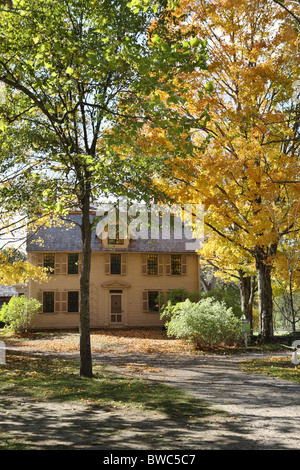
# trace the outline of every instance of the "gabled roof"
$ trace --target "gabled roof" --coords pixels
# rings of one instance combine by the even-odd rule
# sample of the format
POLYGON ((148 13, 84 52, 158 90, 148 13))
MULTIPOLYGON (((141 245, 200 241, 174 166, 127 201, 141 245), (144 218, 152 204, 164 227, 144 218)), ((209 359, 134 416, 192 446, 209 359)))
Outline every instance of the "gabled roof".
MULTIPOLYGON (((45 251, 56 252, 78 252, 82 251, 81 231, 80 227, 81 217, 81 213, 73 213, 68 216, 68 223, 66 220, 63 225, 59 226, 56 224, 50 227, 45 227, 28 237, 27 246, 27 252, 45 251)), ((115 249, 107 248, 101 239, 97 235, 94 229, 92 235, 91 247, 93 252, 121 251, 132 252, 149 252, 174 253, 195 252, 195 245, 192 244, 193 240, 185 237, 184 229, 182 232, 182 239, 174 238, 174 234, 171 229, 169 239, 163 239, 161 231, 158 239, 151 239, 151 232, 149 228, 149 234, 148 239, 140 239, 142 238, 131 239, 127 248, 118 247, 115 249)), ((95 214, 91 212, 89 220, 94 221, 95 214)))

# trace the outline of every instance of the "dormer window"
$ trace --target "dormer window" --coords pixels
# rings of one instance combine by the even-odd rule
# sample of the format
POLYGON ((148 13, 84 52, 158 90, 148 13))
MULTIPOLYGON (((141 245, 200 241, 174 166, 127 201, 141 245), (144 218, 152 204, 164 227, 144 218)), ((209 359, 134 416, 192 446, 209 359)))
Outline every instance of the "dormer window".
POLYGON ((124 249, 128 248, 129 242, 128 234, 127 217, 122 216, 121 214, 116 217, 115 212, 109 213, 106 212, 102 218, 99 221, 96 227, 96 235, 102 242, 103 247, 110 249, 115 247, 124 249))
POLYGON ((110 246, 114 245, 123 246, 125 244, 125 240, 124 238, 120 238, 119 227, 119 225, 118 224, 115 228, 116 237, 114 238, 109 238, 108 236, 108 245, 110 246))
POLYGON ((107 226, 104 230, 104 232, 106 232, 104 237, 100 237, 100 239, 102 238, 103 247, 108 248, 120 248, 125 249, 128 247, 129 243, 129 239, 127 238, 123 238, 124 236, 124 228, 121 232, 118 225, 116 225, 114 230, 111 229, 111 226, 109 231, 107 230, 107 226), (108 235, 113 235, 113 238, 112 236, 108 235))

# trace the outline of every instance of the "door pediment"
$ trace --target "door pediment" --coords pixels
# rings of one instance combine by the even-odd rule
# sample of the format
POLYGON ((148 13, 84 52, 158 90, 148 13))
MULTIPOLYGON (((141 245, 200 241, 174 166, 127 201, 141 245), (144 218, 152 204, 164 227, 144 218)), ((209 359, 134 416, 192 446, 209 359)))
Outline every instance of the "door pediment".
POLYGON ((122 281, 116 280, 111 280, 101 284, 102 287, 110 289, 123 289, 131 287, 130 284, 127 283, 122 281))

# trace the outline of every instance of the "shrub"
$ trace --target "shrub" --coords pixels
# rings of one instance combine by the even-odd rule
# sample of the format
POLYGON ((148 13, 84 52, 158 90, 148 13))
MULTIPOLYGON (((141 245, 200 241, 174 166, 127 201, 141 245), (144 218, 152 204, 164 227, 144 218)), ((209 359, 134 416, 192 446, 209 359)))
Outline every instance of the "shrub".
POLYGON ((197 302, 201 299, 212 297, 220 302, 224 302, 226 304, 227 308, 231 307, 234 314, 239 318, 243 316, 243 313, 241 308, 240 293, 238 288, 234 285, 230 284, 223 287, 224 288, 218 287, 205 293, 200 291, 190 292, 183 288, 174 289, 166 293, 159 294, 159 299, 162 304, 166 303, 170 300, 173 305, 179 302, 184 302, 187 298, 193 302, 197 302))
POLYGON ((234 314, 239 318, 243 316, 243 313, 241 308, 240 293, 237 287, 233 285, 230 285, 223 288, 218 287, 212 290, 205 293, 202 293, 201 298, 205 298, 212 297, 220 302, 224 302, 228 308, 231 307, 234 314))
POLYGON ((178 288, 170 291, 166 293, 160 293, 159 296, 159 300, 161 304, 165 304, 169 301, 170 301, 172 305, 179 303, 177 302, 182 302, 187 299, 191 300, 193 302, 199 301, 201 297, 201 295, 200 291, 190 292, 183 288, 178 288))
POLYGON ((12 297, 8 303, 3 305, 0 312, 0 321, 5 322, 5 329, 11 331, 13 334, 18 333, 23 333, 27 331, 29 327, 32 323, 33 318, 41 304, 35 299, 27 299, 24 295, 19 297, 12 297))
POLYGON ((173 306, 170 301, 163 309, 161 317, 166 317, 166 321, 167 335, 186 340, 193 343, 196 347, 213 347, 223 345, 229 346, 241 342, 243 338, 243 333, 241 321, 232 313, 232 308, 228 308, 224 302, 220 302, 211 297, 203 299, 196 303, 192 302, 188 299, 173 306))

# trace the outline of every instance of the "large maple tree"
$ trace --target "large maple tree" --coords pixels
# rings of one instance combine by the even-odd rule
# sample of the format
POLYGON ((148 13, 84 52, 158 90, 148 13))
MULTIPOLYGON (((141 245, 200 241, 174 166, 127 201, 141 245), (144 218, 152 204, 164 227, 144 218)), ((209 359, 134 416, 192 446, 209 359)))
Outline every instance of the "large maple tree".
POLYGON ((270 0, 213 0, 209 2, 202 0, 182 0, 180 11, 189 12, 189 21, 182 24, 182 28, 207 41, 209 49, 207 70, 198 70, 180 77, 189 84, 189 92, 181 112, 199 117, 205 108, 209 108, 210 121, 204 126, 196 128, 191 137, 193 144, 193 155, 170 163, 171 178, 166 174, 160 183, 167 188, 168 192, 182 202, 191 201, 204 203, 206 235, 211 234, 210 255, 214 254, 214 243, 219 257, 222 245, 223 263, 245 270, 252 263, 257 275, 261 339, 266 340, 273 338, 272 267, 280 238, 292 230, 297 235, 296 221, 291 225, 287 213, 283 182, 289 181, 291 198, 289 202, 298 200, 300 191, 299 178, 299 136, 297 114, 298 103, 294 107, 290 100, 294 93, 293 84, 300 74, 297 51, 297 29, 293 28, 288 13, 270 0), (200 85, 206 82, 210 94, 203 94, 200 85))

